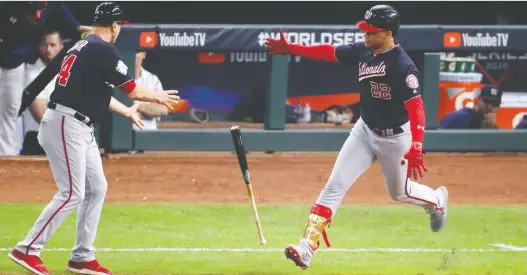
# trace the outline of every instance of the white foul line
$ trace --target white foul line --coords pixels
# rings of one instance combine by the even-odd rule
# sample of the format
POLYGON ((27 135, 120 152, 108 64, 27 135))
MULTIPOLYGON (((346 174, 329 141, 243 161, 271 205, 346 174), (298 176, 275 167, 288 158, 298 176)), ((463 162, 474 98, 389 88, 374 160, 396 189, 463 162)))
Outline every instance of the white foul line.
POLYGON ((510 245, 505 244, 501 243, 497 243, 499 244, 491 244, 492 246, 499 247, 503 249, 507 249, 513 251, 522 251, 527 252, 527 247, 522 247, 510 245))
MULTIPOLYGON (((512 252, 527 251, 527 248, 524 250, 505 248, 500 249, 478 248, 399 248, 331 248, 318 250, 321 252, 339 252, 362 253, 375 252, 398 253, 434 252, 512 252)), ((280 248, 189 248, 182 248, 175 247, 171 248, 98 248, 97 251, 112 252, 252 252, 281 252, 284 250, 280 248)), ((71 248, 52 248, 50 249, 43 249, 43 251, 58 252, 67 251, 71 251, 71 248)), ((14 248, 0 248, 0 251, 10 251, 14 248)))

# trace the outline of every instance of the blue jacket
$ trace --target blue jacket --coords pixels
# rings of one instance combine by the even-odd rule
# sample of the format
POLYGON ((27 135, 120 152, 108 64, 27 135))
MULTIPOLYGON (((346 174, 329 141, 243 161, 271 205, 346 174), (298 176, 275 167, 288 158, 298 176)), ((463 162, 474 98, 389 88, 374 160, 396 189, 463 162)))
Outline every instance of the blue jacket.
POLYGON ((12 2, 2 1, 0 4, 0 38, 2 41, 0 44, 0 67, 10 69, 18 67, 23 63, 34 63, 38 58, 38 53, 37 46, 44 31, 58 31, 64 39, 78 33, 76 29, 80 24, 73 16, 67 6, 61 1, 49 2, 46 8, 39 3, 30 4, 23 2, 12 2))
POLYGON ((445 129, 478 129, 482 128, 483 120, 483 115, 475 110, 471 108, 464 108, 457 111, 450 113, 443 117, 443 118, 440 122, 440 128, 445 129))
POLYGON ((527 119, 524 119, 523 121, 518 124, 515 128, 516 129, 527 129, 527 119))

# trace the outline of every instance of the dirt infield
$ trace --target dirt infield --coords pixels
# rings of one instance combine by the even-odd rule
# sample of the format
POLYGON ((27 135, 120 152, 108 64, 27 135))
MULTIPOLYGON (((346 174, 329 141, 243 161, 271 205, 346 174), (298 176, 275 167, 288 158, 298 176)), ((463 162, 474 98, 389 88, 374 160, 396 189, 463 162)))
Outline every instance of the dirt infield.
MULTIPOLYGON (((248 199, 235 153, 147 153, 138 155, 116 155, 103 159, 104 167, 109 184, 107 202, 147 202, 246 203, 248 199)), ((481 204, 527 204, 527 155, 469 154, 428 154, 424 157, 430 170, 420 182, 435 187, 446 185, 449 189, 452 203, 481 204)), ((250 153, 248 157, 255 194, 259 203, 313 203, 330 174, 337 153, 289 153, 268 155, 259 153, 250 153)), ((45 158, 18 158, 0 158, 0 202, 5 203, 38 202, 48 202, 56 191, 49 165, 45 158)), ((345 203, 392 203, 386 192, 379 164, 376 163, 353 185, 345 199, 345 203)))

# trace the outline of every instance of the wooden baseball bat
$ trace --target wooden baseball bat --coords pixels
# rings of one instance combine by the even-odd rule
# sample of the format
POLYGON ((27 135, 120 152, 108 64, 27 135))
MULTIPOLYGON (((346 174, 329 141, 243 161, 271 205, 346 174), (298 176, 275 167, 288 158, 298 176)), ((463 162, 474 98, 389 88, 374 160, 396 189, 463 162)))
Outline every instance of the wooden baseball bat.
POLYGON ((266 245, 266 240, 264 236, 256 206, 255 200, 253 192, 250 178, 250 174, 247 160, 246 156, 246 152, 242 137, 241 130, 239 126, 232 126, 230 130, 234 145, 238 160, 239 165, 241 169, 242 175, 246 185, 249 197, 251 201, 252 210, 255 217, 259 240, 261 245, 266 245))

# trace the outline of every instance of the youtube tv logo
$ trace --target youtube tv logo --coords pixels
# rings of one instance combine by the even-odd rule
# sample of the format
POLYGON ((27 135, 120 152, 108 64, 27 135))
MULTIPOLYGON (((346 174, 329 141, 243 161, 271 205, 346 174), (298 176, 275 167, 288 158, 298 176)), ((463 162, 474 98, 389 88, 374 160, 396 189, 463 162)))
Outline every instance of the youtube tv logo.
POLYGON ((158 37, 156 32, 142 32, 140 35, 139 40, 139 44, 141 48, 152 48, 156 46, 158 41, 158 37))
POLYGON ((462 38, 462 34, 459 32, 446 32, 444 35, 444 47, 449 48, 458 48, 462 46, 462 42, 463 42, 462 38))
POLYGON ((501 48, 505 48, 509 43, 510 34, 506 32, 489 33, 489 32, 484 33, 482 32, 471 33, 451 32, 446 32, 443 39, 445 48, 476 47, 501 48))

